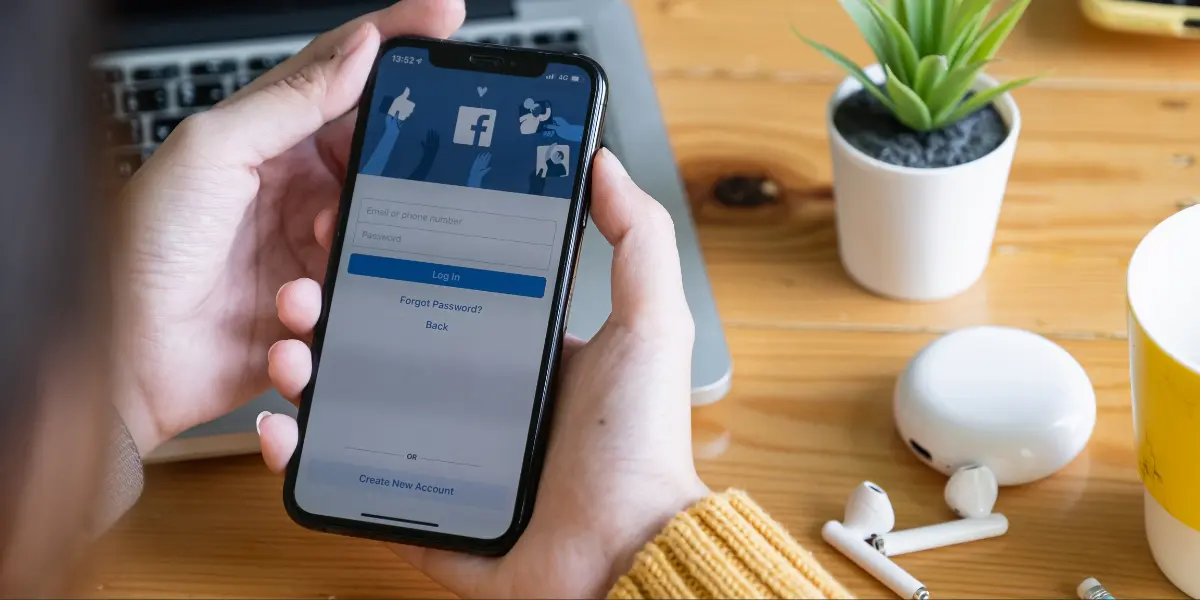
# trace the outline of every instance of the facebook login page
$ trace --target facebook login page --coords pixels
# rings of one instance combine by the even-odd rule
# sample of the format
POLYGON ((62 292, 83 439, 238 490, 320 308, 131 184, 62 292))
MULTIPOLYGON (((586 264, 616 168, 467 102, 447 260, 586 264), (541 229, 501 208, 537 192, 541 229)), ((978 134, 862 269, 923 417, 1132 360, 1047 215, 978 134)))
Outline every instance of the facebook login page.
POLYGON ((524 77, 434 67, 423 48, 396 48, 382 57, 362 151, 295 486, 295 503, 308 513, 485 539, 501 537, 511 526, 525 454, 592 88, 588 72, 574 65, 552 64, 541 77, 524 77))

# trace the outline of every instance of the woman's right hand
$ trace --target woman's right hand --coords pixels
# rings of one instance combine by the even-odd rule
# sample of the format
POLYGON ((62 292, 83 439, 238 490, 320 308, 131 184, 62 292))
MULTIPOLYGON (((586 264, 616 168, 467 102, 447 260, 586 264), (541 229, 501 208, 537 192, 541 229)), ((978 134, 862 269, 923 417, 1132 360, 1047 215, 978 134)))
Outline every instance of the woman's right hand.
MULTIPOLYGON (((637 187, 614 156, 606 150, 600 152, 594 168, 592 216, 598 229, 614 247, 612 271, 612 314, 596 336, 587 343, 569 338, 564 354, 547 457, 531 523, 510 553, 495 559, 406 546, 394 546, 397 553, 456 594, 468 597, 601 597, 632 564, 633 555, 677 514, 710 493, 696 474, 691 451, 690 376, 694 326, 684 293, 673 225, 667 210, 637 187)), ((303 278, 283 286, 278 297, 279 319, 300 338, 278 342, 269 352, 270 373, 275 386, 285 396, 296 400, 313 372, 308 341, 320 313, 321 294, 318 283, 303 278)), ((286 415, 269 415, 259 422, 264 459, 272 470, 282 473, 296 447, 297 423, 286 415)), ((332 230, 318 233, 322 244, 329 247, 332 230)))

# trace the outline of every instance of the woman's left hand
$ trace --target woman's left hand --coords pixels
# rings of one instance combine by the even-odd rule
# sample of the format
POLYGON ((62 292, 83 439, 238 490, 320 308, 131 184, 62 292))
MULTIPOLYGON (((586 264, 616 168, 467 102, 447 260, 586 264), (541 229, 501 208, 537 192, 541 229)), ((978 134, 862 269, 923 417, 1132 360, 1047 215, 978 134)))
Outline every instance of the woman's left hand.
POLYGON ((406 0, 319 36, 304 50, 213 109, 187 118, 125 187, 121 200, 133 220, 118 275, 117 353, 121 371, 115 403, 143 456, 181 431, 224 415, 268 390, 267 349, 288 334, 276 311, 275 294, 285 282, 304 277, 322 280, 329 253, 316 242, 315 230, 331 232, 347 167, 356 106, 373 65, 382 38, 406 34, 445 38, 458 29, 465 15, 462 0, 406 0))

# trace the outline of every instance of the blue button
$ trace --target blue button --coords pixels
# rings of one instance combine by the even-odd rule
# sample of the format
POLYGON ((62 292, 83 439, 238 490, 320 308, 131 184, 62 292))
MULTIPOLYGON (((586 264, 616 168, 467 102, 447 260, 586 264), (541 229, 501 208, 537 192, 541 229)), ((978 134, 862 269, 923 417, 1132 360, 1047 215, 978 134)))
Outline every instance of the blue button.
POLYGON ((349 261, 348 272, 355 275, 503 294, 535 298, 541 298, 545 296, 546 279, 542 277, 422 262, 359 254, 352 254, 349 261))

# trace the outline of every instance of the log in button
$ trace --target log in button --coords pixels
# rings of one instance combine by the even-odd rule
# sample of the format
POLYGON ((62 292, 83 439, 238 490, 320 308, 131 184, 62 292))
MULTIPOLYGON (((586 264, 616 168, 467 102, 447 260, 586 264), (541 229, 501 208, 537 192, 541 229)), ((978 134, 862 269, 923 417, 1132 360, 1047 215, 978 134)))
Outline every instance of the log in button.
POLYGON ((472 268, 414 261, 353 253, 349 259, 348 272, 354 275, 495 293, 535 298, 541 298, 545 296, 546 279, 542 277, 472 268))

